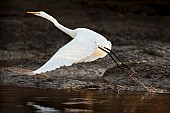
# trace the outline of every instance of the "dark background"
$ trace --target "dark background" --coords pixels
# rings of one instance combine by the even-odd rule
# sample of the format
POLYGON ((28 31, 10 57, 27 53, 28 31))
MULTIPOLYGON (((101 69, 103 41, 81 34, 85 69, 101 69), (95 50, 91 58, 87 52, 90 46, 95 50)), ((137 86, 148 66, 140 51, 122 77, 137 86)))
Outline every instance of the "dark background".
POLYGON ((98 32, 104 36, 112 42, 113 46, 146 46, 147 49, 148 44, 154 45, 157 44, 161 47, 161 44, 169 44, 170 40, 170 2, 167 0, 140 0, 76 0, 14 0, 0 0, 0 49, 2 54, 1 57, 3 57, 13 59, 12 57, 16 55, 18 51, 23 52, 27 51, 30 55, 21 53, 24 56, 28 56, 29 59, 36 54, 41 56, 41 52, 47 54, 43 56, 51 57, 58 49, 71 40, 71 38, 64 33, 59 30, 49 21, 39 17, 25 13, 28 11, 44 11, 48 13, 54 17, 62 24, 67 27, 74 29, 80 27, 85 27, 93 30, 98 32), (9 55, 5 55, 10 51, 14 52, 9 55))
MULTIPOLYGON (((63 0, 26 0, 0 0, 0 31, 1 39, 0 41, 1 49, 6 49, 10 48, 8 44, 22 41, 26 43, 25 47, 29 41, 35 41, 36 44, 37 40, 39 45, 43 44, 41 43, 47 44, 47 41, 56 41, 63 38, 67 36, 63 33, 59 31, 49 22, 41 18, 31 15, 26 14, 27 11, 44 11, 52 15, 62 24, 70 28, 85 27, 92 29, 99 32, 107 38, 111 40, 113 44, 127 44, 132 41, 125 42, 121 41, 128 36, 131 39, 139 40, 141 39, 147 40, 149 39, 170 42, 169 31, 170 2, 167 0, 112 0, 63 0), (117 43, 114 42, 116 39, 117 43), (40 40, 41 44, 39 44, 40 40)), ((69 38, 65 38, 64 40, 69 40, 69 38)), ((42 47, 34 47, 37 49, 42 47)), ((31 44, 30 44, 30 46, 36 46, 31 44)))
MULTIPOLYGON (((86 27, 98 32, 112 42, 112 49, 122 61, 137 72, 139 76, 140 76, 150 83, 155 87, 164 88, 170 88, 170 29, 170 4, 169 0, 91 0, 1 0, 0 3, 0 64, 2 67, 7 64, 6 61, 9 61, 8 65, 13 66, 20 67, 21 71, 21 75, 25 72, 24 68, 31 70, 37 69, 45 63, 58 49, 71 40, 69 36, 59 30, 49 21, 37 16, 26 14, 27 11, 45 11, 57 19, 60 24, 73 29, 80 27, 86 27), (5 60, 4 64, 1 63, 5 60)), ((124 74, 117 70, 116 66, 111 60, 109 56, 106 56, 105 58, 97 60, 94 62, 77 64, 70 67, 66 67, 50 72, 51 75, 55 75, 49 77, 60 77, 56 75, 60 75, 66 78, 79 80, 83 79, 83 81, 92 79, 97 80, 96 77, 106 75, 106 81, 112 82, 116 84, 124 84, 135 83, 133 82, 126 83, 129 79, 120 80, 121 76, 125 77, 124 74), (82 73, 68 73, 71 72, 81 72, 81 71, 86 72, 84 76, 82 73)), ((1 71, 3 80, 8 81, 18 85, 20 83, 14 81, 21 80, 16 73, 17 73, 20 72, 18 68, 11 67, 14 71, 5 70, 7 71, 1 71), (17 76, 13 77, 16 74, 17 76), (18 77, 16 80, 15 77, 18 77)), ((29 85, 31 79, 27 79, 27 75, 25 81, 30 81, 22 85, 29 85)), ((57 83, 58 79, 54 78, 54 83, 57 83)), ((56 88, 55 84, 50 86, 56 88)), ((49 87, 48 83, 46 87, 49 87)))

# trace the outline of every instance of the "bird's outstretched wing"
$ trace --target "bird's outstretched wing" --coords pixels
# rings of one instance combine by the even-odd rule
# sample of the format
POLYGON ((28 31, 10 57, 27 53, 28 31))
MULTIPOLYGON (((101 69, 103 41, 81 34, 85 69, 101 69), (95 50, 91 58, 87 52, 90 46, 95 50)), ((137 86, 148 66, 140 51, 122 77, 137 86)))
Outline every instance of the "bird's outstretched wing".
POLYGON ((46 62, 43 66, 38 69, 34 71, 35 74, 44 73, 48 71, 51 71, 57 69, 55 68, 60 68, 62 66, 69 66, 75 63, 82 62, 80 61, 86 58, 91 56, 97 48, 97 46, 95 42, 82 37, 81 36, 77 34, 77 36, 71 41, 61 48, 52 56, 50 60, 46 62))

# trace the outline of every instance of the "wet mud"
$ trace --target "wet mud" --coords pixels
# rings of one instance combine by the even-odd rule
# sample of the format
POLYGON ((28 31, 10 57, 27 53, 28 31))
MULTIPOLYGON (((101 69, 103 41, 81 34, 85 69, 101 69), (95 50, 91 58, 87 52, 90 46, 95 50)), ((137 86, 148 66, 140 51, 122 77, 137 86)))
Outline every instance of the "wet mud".
POLYGON ((170 90, 170 32, 170 12, 168 3, 159 1, 155 2, 149 2, 145 1, 141 2, 128 1, 124 2, 102 1, 87 1, 83 0, 77 1, 65 1, 59 2, 51 1, 47 3, 44 1, 38 5, 38 2, 29 2, 21 4, 13 0, 10 2, 4 2, 1 8, 2 12, 0 14, 0 32, 1 36, 0 45, 0 85, 7 85, 11 84, 26 87, 50 88, 57 89, 98 89, 116 91, 121 90, 140 91, 144 91, 146 90, 134 81, 125 73, 116 66, 109 56, 106 57, 93 62, 76 64, 68 67, 63 67, 54 71, 38 75, 29 75, 28 73, 38 68, 44 64, 58 49, 71 40, 71 38, 56 28, 51 23, 44 19, 31 15, 24 14, 27 11, 35 11, 44 10, 53 16, 62 24, 70 28, 85 27, 100 33, 113 43, 112 49, 123 62, 130 68, 138 73, 134 76, 147 85, 149 84, 156 88, 170 90))

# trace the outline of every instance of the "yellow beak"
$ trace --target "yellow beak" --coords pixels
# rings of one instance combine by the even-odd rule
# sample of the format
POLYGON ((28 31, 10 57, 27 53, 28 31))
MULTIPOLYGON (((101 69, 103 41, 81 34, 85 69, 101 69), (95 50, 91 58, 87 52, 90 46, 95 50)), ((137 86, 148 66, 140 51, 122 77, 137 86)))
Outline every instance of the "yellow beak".
POLYGON ((39 14, 39 12, 27 12, 25 13, 32 14, 39 14))

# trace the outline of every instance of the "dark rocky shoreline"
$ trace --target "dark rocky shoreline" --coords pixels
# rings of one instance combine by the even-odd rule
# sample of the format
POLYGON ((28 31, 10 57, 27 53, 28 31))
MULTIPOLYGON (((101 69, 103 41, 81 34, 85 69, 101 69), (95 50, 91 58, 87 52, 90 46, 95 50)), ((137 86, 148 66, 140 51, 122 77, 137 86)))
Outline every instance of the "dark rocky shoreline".
POLYGON ((56 89, 66 89, 83 88, 88 89, 119 90, 143 91, 144 89, 131 79, 124 73, 118 69, 108 56, 102 59, 89 63, 74 64, 73 66, 61 68, 43 75, 39 75, 33 76, 26 73, 39 67, 49 59, 58 49, 71 40, 71 38, 57 29, 49 22, 41 18, 25 14, 26 11, 32 11, 43 10, 50 13, 52 15, 61 23, 70 28, 82 27, 86 27, 94 30, 105 36, 105 37, 113 43, 112 49, 129 67, 136 71, 141 80, 152 85, 153 87, 163 89, 170 89, 170 32, 170 12, 168 3, 159 1, 155 2, 137 2, 129 1, 125 2, 101 1, 99 2, 95 0, 91 1, 80 0, 80 1, 58 2, 52 1, 47 4, 44 0, 39 6, 37 2, 17 2, 13 0, 9 2, 3 2, 3 6, 1 7, 0 20, 0 32, 1 36, 0 45, 1 58, 0 63, 0 75, 1 85, 7 85, 12 84, 25 87, 53 88, 56 89))

